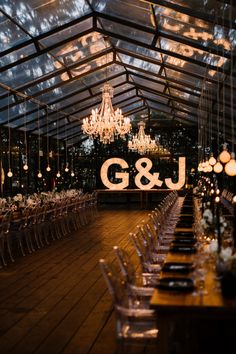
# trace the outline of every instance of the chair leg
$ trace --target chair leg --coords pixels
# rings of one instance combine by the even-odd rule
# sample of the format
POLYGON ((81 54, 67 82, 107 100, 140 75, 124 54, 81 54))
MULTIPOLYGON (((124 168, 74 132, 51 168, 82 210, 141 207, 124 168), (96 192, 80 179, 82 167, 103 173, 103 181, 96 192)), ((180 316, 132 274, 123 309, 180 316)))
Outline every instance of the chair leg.
POLYGON ((11 236, 9 232, 6 236, 6 243, 8 252, 11 262, 15 262, 15 260, 12 253, 11 240, 11 236))

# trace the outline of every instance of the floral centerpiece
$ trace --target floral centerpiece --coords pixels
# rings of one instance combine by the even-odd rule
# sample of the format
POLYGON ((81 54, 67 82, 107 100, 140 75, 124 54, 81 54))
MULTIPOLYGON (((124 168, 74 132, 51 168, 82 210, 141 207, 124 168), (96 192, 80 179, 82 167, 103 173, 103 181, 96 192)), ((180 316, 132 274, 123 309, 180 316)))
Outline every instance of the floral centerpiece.
POLYGON ((218 222, 216 215, 215 217, 210 209, 206 209, 204 212, 200 223, 205 235, 209 238, 209 242, 206 251, 210 254, 216 256, 216 270, 220 278, 222 293, 225 297, 236 297, 236 256, 235 247, 234 243, 232 239, 232 231, 230 226, 222 215, 220 216, 218 222))
POLYGON ((223 216, 219 216, 219 225, 217 225, 217 220, 216 216, 212 213, 211 209, 208 208, 204 210, 200 224, 202 228, 205 235, 211 239, 215 239, 218 235, 218 230, 222 236, 227 227, 228 226, 226 221, 224 217, 223 216), (219 227, 219 231, 218 229, 219 227))

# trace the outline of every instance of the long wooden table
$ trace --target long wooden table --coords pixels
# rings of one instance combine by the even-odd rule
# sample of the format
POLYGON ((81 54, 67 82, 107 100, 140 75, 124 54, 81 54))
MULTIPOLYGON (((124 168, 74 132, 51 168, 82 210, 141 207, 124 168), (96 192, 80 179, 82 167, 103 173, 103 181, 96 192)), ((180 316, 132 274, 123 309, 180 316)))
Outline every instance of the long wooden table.
MULTIPOLYGON (((192 293, 181 293, 170 291, 155 289, 151 301, 151 307, 156 309, 159 332, 158 345, 158 353, 165 354, 236 354, 236 299, 226 299, 222 296, 214 269, 209 263, 206 267, 205 288, 208 295, 195 295, 196 291, 192 293)), ((167 261, 188 262, 195 262, 199 254, 189 254, 189 255, 169 253, 167 257, 167 261)), ((162 277, 168 276, 172 276, 172 273, 162 273, 162 277)), ((186 277, 193 277, 193 273, 188 273, 186 277)), ((182 276, 175 273, 174 276, 182 276)))

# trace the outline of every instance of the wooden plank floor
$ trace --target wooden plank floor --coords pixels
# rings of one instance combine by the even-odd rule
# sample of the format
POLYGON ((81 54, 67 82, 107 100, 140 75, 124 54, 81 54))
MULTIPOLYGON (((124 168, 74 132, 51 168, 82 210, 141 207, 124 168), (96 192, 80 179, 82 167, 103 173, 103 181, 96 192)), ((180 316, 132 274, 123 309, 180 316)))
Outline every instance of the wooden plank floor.
POLYGON ((111 299, 98 266, 99 258, 104 257, 110 260, 115 259, 112 249, 112 245, 119 245, 129 251, 137 261, 133 247, 128 238, 128 233, 134 231, 137 225, 142 219, 147 218, 148 211, 138 210, 100 210, 96 221, 78 231, 65 239, 57 241, 45 248, 25 257, 18 258, 15 263, 4 269, 0 269, 0 354, 54 354, 58 353, 69 354, 108 354, 116 353, 115 328, 115 321, 111 299))

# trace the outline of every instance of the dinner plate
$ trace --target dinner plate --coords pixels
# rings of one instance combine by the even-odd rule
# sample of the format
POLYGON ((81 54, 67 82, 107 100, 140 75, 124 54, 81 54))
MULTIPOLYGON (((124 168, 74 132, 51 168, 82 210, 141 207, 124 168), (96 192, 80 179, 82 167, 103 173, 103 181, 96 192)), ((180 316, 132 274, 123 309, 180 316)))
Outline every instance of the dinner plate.
POLYGON ((193 232, 189 231, 175 231, 174 236, 175 237, 184 237, 193 238, 194 236, 193 232))
POLYGON ((196 248, 194 246, 190 245, 174 245, 170 247, 169 251, 173 253, 194 253, 196 252, 196 248))
POLYGON ((182 222, 178 222, 176 226, 176 228, 192 228, 193 223, 192 222, 190 223, 182 222))
POLYGON ((191 262, 165 262, 162 268, 163 271, 166 272, 172 272, 183 273, 187 273, 193 270, 193 263, 191 262))
POLYGON ((178 238, 174 238, 171 244, 176 246, 177 244, 177 246, 180 245, 180 246, 183 245, 194 245, 196 242, 197 241, 196 238, 186 238, 176 237, 178 238))
POLYGON ((191 278, 183 277, 173 278, 175 277, 167 277, 159 279, 158 280, 156 286, 156 288, 163 290, 178 291, 185 292, 189 292, 193 290, 194 288, 194 284, 192 279, 191 278))

